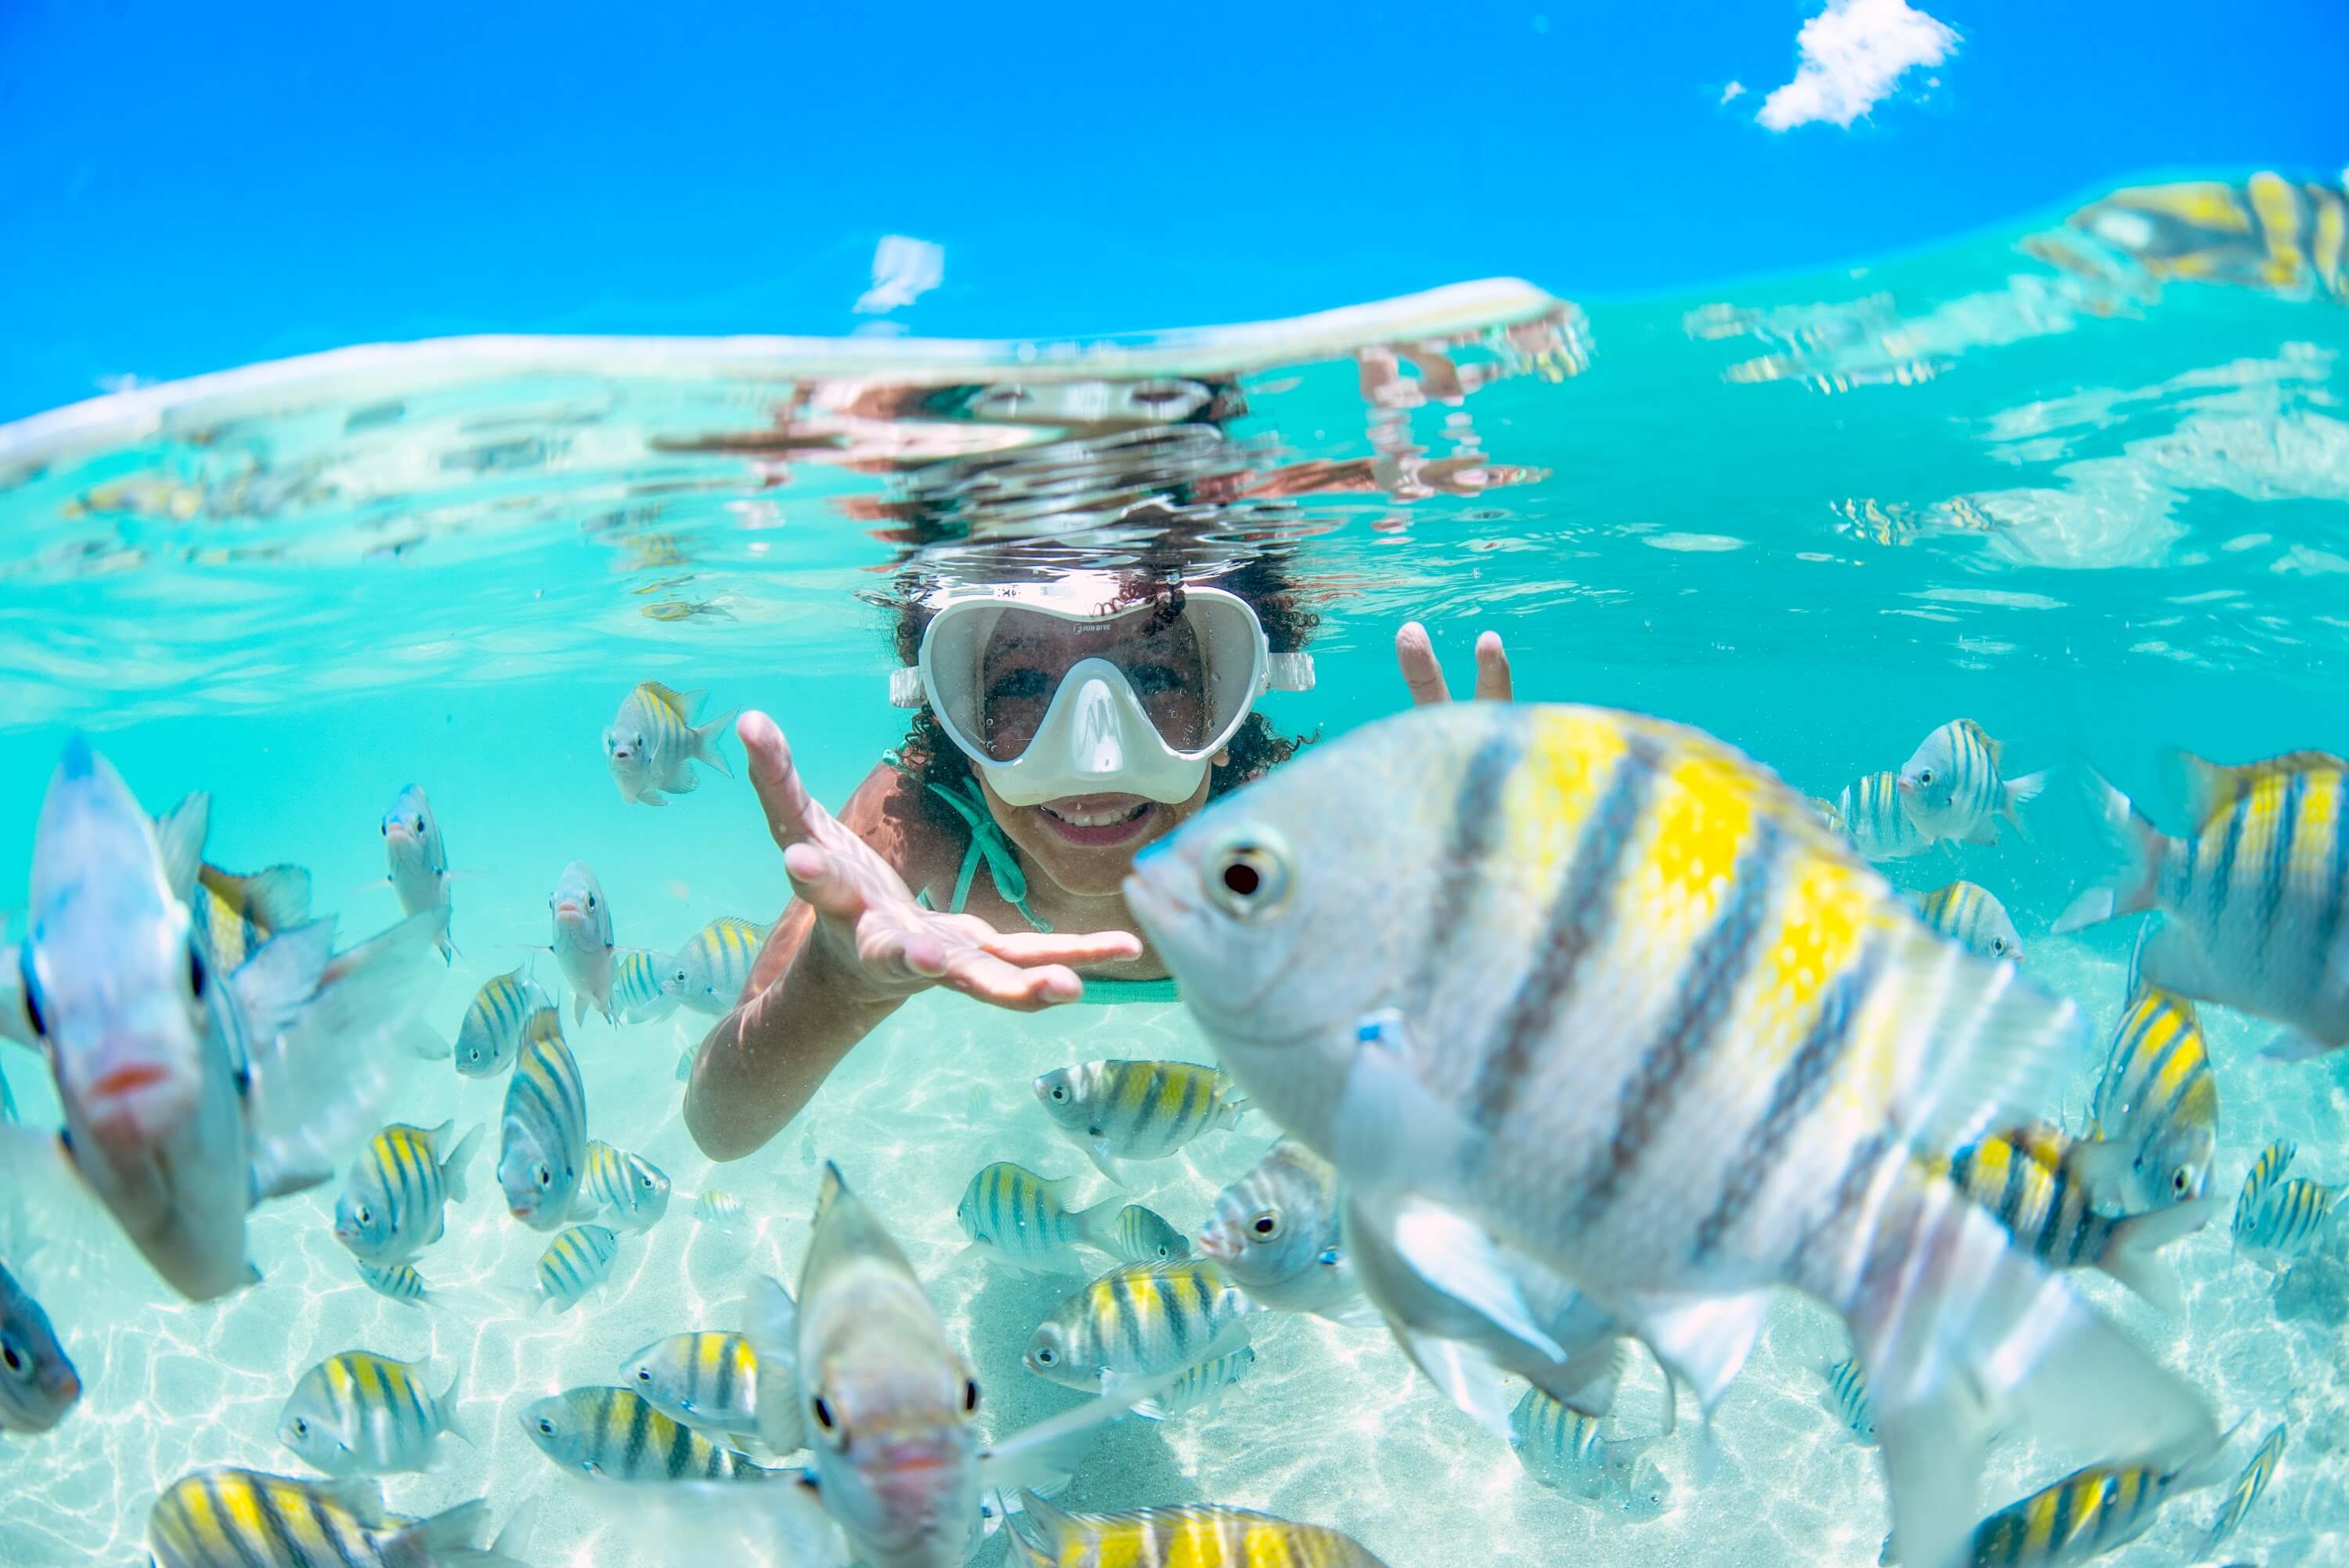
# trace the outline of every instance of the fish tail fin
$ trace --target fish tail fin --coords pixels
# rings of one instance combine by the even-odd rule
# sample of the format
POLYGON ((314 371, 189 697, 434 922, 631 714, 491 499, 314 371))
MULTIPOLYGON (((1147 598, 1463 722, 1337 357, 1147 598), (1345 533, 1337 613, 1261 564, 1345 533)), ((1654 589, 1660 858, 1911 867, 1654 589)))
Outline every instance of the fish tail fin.
POLYGON ((464 1202, 467 1195, 467 1171, 478 1149, 486 1125, 477 1124, 465 1133, 443 1162, 442 1173, 448 1199, 452 1203, 464 1202))
POLYGON ((439 1568, 528 1568, 523 1559, 529 1548, 537 1511, 537 1499, 532 1498, 518 1506, 487 1551, 462 1546, 443 1547, 436 1560, 439 1568))
POLYGON ((2052 930, 2060 934, 2124 914, 2156 908, 2159 869, 2170 841, 2137 810, 2128 798, 2091 769, 2083 769, 2093 810, 2106 837, 2124 852, 2124 864, 2112 884, 2088 889, 2056 919, 2052 930))
POLYGON ((1112 1195, 1071 1214, 1081 1237, 1088 1243, 1104 1252, 1115 1253, 1114 1242, 1117 1218, 1130 1201, 1123 1193, 1112 1195))
POLYGON ((721 743, 722 738, 730 728, 741 710, 738 707, 717 718, 691 728, 693 756, 724 776, 733 778, 731 767, 725 756, 721 743))
POLYGON ((313 890, 311 874, 305 867, 281 863, 253 873, 230 873, 208 867, 199 873, 204 881, 228 884, 236 891, 237 899, 251 920, 264 930, 273 933, 308 921, 313 890))
POLYGON ((489 1511, 486 1499, 476 1499, 404 1527, 386 1544, 384 1559, 388 1568, 432 1568, 449 1560, 448 1553, 470 1550, 470 1542, 489 1511))
POLYGON ((470 1447, 479 1447, 477 1441, 462 1422, 458 1407, 461 1373, 452 1373, 447 1387, 434 1400, 442 1432, 465 1443, 470 1447))
POLYGON ((1069 1517, 1032 1491, 1022 1490, 1019 1494, 1019 1507, 1006 1512, 1005 1521, 1009 1533, 1026 1563, 1034 1568, 1046 1568, 1061 1561, 1060 1543, 1071 1522, 1069 1517))
POLYGON ((2059 1277, 2016 1247, 1997 1220, 1905 1151, 1884 1158, 1843 1211, 1854 1217, 1838 1237, 1823 1232, 1806 1250, 1797 1283, 1837 1307, 1846 1320, 1871 1393, 1902 1559, 1920 1565, 1957 1563, 1975 1521, 1975 1500, 1987 1439, 2002 1418, 2044 1442, 2121 1458, 2192 1449, 2216 1434, 2215 1422, 2195 1392, 2094 1313, 2059 1277))
POLYGON ((2167 1314, 2180 1314, 2183 1304, 2172 1269, 2158 1253, 2169 1243, 2205 1226, 2221 1206, 2218 1199, 2202 1199, 2130 1216, 2114 1222, 2095 1265, 2167 1314))

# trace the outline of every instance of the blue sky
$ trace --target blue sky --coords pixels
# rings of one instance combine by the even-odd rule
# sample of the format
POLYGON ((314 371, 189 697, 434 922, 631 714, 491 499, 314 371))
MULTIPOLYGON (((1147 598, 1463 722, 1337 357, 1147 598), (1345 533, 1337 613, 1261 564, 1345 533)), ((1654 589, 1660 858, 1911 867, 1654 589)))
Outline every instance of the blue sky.
MULTIPOLYGON (((1680 6, 1526 3, 1400 6, 904 6, 542 5, 377 7, 4 0, 0 38, 0 418, 88 395, 104 376, 169 377, 357 340, 483 330, 592 332, 848 331, 880 235, 896 231, 945 247, 945 283, 896 316, 925 335, 1091 332, 1280 315, 1485 274, 1519 273, 1570 296, 1622 295, 1861 257, 1984 226, 2147 168, 2262 165, 2322 172, 2349 160, 2339 63, 2349 55, 2349 13, 2335 0, 2215 7, 2204 0, 2045 5, 2010 0, 1924 0, 1906 36, 1951 29, 1954 52, 1907 72, 1864 119, 1765 129, 1755 115, 1798 71, 1798 35, 1825 2, 1680 6)), ((1902 0, 1835 0, 1862 33, 1902 0)), ((1834 107, 1837 81, 1778 103, 1834 107)))

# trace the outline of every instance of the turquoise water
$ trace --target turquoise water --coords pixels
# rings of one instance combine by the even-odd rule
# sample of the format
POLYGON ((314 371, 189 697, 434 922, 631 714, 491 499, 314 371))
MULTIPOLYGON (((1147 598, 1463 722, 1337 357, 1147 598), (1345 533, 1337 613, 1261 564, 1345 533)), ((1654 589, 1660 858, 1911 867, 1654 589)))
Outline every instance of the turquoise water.
MULTIPOLYGON (((1375 314, 1214 335, 1054 346, 800 340, 493 340, 347 356, 124 394, 0 431, 0 649, 11 763, 0 775, 0 888, 23 886, 40 795, 68 730, 85 728, 151 810, 209 789, 216 864, 303 863, 348 941, 395 919, 375 823, 403 783, 426 785, 459 871, 451 933, 461 952, 423 1012, 446 1037, 477 985, 546 937, 546 895, 569 859, 595 867, 624 944, 671 948, 719 913, 771 920, 790 892, 740 766, 657 813, 623 803, 603 769, 599 734, 631 684, 651 678, 775 714, 817 799, 839 803, 905 729, 886 696, 898 576, 970 573, 1021 539, 1113 564, 1174 527, 1200 560, 1277 552, 1311 611, 1318 686, 1263 704, 1279 729, 1334 736, 1401 706, 1393 630, 1421 618, 1460 686, 1480 628, 1506 638, 1520 696, 1631 707, 1712 728, 1816 795, 1903 760, 1930 728, 1966 715, 2004 741, 2010 773, 2086 758, 2174 822, 2161 747, 2238 760, 2297 748, 2349 748, 2349 314, 2328 301, 2050 266, 2022 242, 2061 212, 1877 265, 1663 299, 1563 304, 1523 284, 1488 284, 1375 314), (1444 341, 1478 384, 1450 399, 1378 346, 1444 341), (1076 415, 1106 407, 1138 417, 1071 433, 1076 415)), ((796 1277, 821 1158, 836 1161, 898 1237, 979 1372, 990 1429, 1005 1432, 1078 1400, 1019 1365, 1030 1330, 1077 1281, 1018 1277, 962 1255, 954 1203, 980 1163, 1010 1158, 1059 1176, 1084 1168, 1030 1103, 1034 1073, 1091 1057, 1205 1057, 1180 1007, 1074 1006, 1031 1018, 931 994, 879 1028, 765 1150, 725 1167, 700 1159, 678 1114, 678 1025, 574 1027, 595 1135, 659 1163, 681 1194, 649 1237, 626 1239, 605 1299, 549 1320, 510 1303, 545 1241, 501 1213, 492 1170, 502 1085, 404 1060, 383 1119, 492 1124, 470 1198, 419 1265, 444 1299, 420 1314, 370 1294, 329 1232, 333 1188, 261 1208, 248 1227, 264 1285, 206 1307, 178 1301, 70 1194, 23 1194, 49 1245, 28 1274, 88 1391, 55 1433, 0 1444, 0 1564, 131 1561, 155 1493, 196 1464, 300 1470, 274 1435, 294 1378, 326 1354, 360 1347, 455 1372, 480 1449, 388 1486, 401 1512, 555 1494, 530 1555, 536 1564, 622 1562, 597 1497, 574 1498, 514 1425, 522 1403, 613 1374, 622 1355, 661 1335, 713 1324, 755 1268, 796 1277), (740 1197, 753 1222, 732 1237, 693 1222, 690 1196, 716 1187, 740 1197)), ((1827 1314, 1788 1297, 1721 1413, 1712 1474, 1687 1430, 1658 1455, 1676 1491, 1664 1519, 1630 1525, 1538 1488, 1372 1330, 1284 1317, 1257 1333, 1258 1366, 1218 1413, 1107 1431, 1065 1501, 1092 1510, 1203 1500, 1346 1528, 1391 1563, 1585 1562, 1871 1563, 1888 1522, 1876 1462, 1825 1407, 1816 1367, 1843 1351, 1827 1314)), ((2286 1419, 2293 1446, 2230 1552, 2276 1563, 2343 1552, 2342 1270, 2310 1264, 2282 1299, 2215 1228, 2173 1249, 2188 1311, 2172 1320, 2096 1278, 2083 1289, 2255 1435, 2286 1419)), ((1972 878, 2006 902, 2039 979, 2080 999, 2104 1038, 2119 1007, 2125 932, 2050 937, 2047 924, 2099 863, 2068 790, 2055 790, 2031 839, 1887 866, 1904 888, 1972 878)), ((2338 1067, 2255 1061, 2265 1026, 2207 1012, 2224 1111, 2212 1191, 2228 1194, 2267 1140, 2296 1137, 2307 1175, 2349 1181, 2349 1101, 2338 1067)), ((1274 1136, 1256 1121, 1145 1170, 1136 1195, 1187 1228, 1274 1136)), ((2091 1459, 2008 1439, 1991 1456, 1984 1511, 2091 1459)), ((2189 1561, 2216 1494, 2175 1505, 2122 1563, 2189 1561)), ((56 1099, 36 1057, 0 1046, 26 1122, 55 1123, 56 1099)), ((1625 1396, 1635 1426, 1652 1409, 1653 1369, 1625 1396)))

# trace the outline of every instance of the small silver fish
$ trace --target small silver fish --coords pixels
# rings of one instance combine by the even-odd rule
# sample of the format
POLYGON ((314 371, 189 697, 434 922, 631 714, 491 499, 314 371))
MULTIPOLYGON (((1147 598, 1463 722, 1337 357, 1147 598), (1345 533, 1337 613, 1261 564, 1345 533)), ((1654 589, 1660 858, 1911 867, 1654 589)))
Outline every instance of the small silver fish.
POLYGON ((450 907, 448 860, 440 829, 422 788, 411 782, 400 790, 380 821, 388 866, 388 879, 406 914, 413 915, 429 910, 440 913, 443 934, 439 944, 445 961, 452 962, 457 951, 446 932, 450 907))
POLYGON ((1847 1358, 1826 1365, 1822 1373, 1826 1384, 1826 1407, 1842 1419, 1848 1430, 1864 1445, 1876 1446, 1878 1430, 1868 1398, 1865 1373, 1854 1359, 1847 1358))
POLYGON ((1569 1408, 1535 1387, 1527 1387, 1510 1417, 1511 1448, 1528 1474, 1542 1485, 1638 1522, 1657 1518, 1670 1507, 1671 1485, 1646 1454, 1654 1439, 1607 1439, 1601 1434, 1602 1421, 1569 1408))
POLYGON ((556 1464, 615 1480, 642 1482, 678 1482, 698 1480, 767 1480, 771 1473, 738 1452, 717 1444, 666 1415, 630 1388, 581 1387, 533 1402, 517 1414, 523 1432, 556 1464))
POLYGON ((5 1266, 0 1266, 0 1433, 37 1434, 55 1429, 78 1400, 83 1390, 76 1369, 57 1338, 42 1306, 20 1285, 5 1266))
POLYGON ((486 982, 478 990, 460 1024, 453 1052, 455 1068, 461 1077, 490 1078, 510 1068, 519 1049, 524 1026, 534 1011, 554 1005, 522 965, 486 982))
POLYGON ((788 1332, 796 1323, 796 1305, 780 1282, 761 1278, 746 1307, 743 1323, 768 1345, 763 1358, 750 1331, 705 1330, 671 1336, 639 1349, 620 1365, 622 1386, 634 1390, 667 1416, 737 1447, 754 1439, 777 1453, 792 1452, 805 1444, 803 1412, 792 1357, 796 1349, 788 1332))
POLYGON ((304 1373, 283 1408, 277 1433, 281 1441, 304 1460, 329 1476, 421 1471, 429 1468, 438 1438, 444 1433, 472 1444, 457 1415, 457 1378, 437 1396, 428 1392, 421 1377, 422 1364, 398 1361, 361 1351, 348 1351, 329 1357, 304 1373))
POLYGON ((761 946, 771 927, 726 915, 712 920, 669 959, 662 984, 665 993, 674 1001, 699 1014, 719 1017, 732 1010, 748 982, 761 946))
POLYGON ((694 1214, 696 1221, 725 1231, 731 1231, 740 1225, 745 1214, 744 1206, 737 1197, 721 1190, 710 1189, 703 1191, 695 1201, 694 1214))
POLYGON ((2294 1161, 2297 1150, 2296 1140, 2278 1140, 2270 1143, 2256 1159, 2247 1172, 2240 1191, 2232 1220, 2232 1229, 2238 1232, 2247 1229, 2264 1197, 2294 1161))
POLYGON ((678 1002, 664 987, 671 965, 670 956, 646 948, 626 948, 616 951, 613 987, 613 1001, 622 1023, 637 1024, 656 1023, 673 1014, 678 1002))
POLYGON ((607 763, 623 799, 657 807, 668 803, 664 792, 683 793, 697 789, 700 781, 689 764, 698 760, 730 779, 732 773, 718 740, 740 709, 697 727, 692 721, 708 695, 703 689, 680 694, 657 682, 647 681, 633 688, 623 701, 613 723, 603 734, 607 763))
POLYGON ((1930 928, 1958 942, 1978 956, 2020 962, 2023 953, 2018 934, 2000 900, 1977 883, 1961 880, 1916 896, 1919 915, 1930 928))
POLYGON ((608 1277, 617 1248, 617 1236, 609 1227, 595 1224, 579 1224, 562 1231, 544 1250, 536 1265, 533 1305, 543 1302, 556 1315, 568 1311, 589 1293, 604 1284, 608 1277))
POLYGON ((1246 1346, 1191 1367, 1158 1395, 1135 1404, 1133 1413, 1148 1419, 1168 1419, 1205 1404, 1213 1415, 1226 1389, 1242 1378, 1253 1366, 1257 1355, 1252 1346, 1246 1346))
POLYGON ((548 901, 553 918, 552 951, 574 991, 574 1022, 583 1021, 591 1004, 610 1021, 616 1021, 612 995, 616 955, 611 912, 593 871, 582 861, 568 862, 548 901))
POLYGON ((1213 1215, 1199 1234, 1199 1252, 1213 1260, 1258 1305, 1279 1310, 1317 1314, 1355 1301, 1361 1295, 1341 1244, 1341 1212, 1335 1168, 1296 1140, 1284 1138, 1250 1171, 1219 1193, 1213 1215))
POLYGON ((1247 1316, 1257 1309, 1215 1262, 1197 1259, 1119 1266, 1067 1297, 1035 1330, 1023 1358, 1030 1370, 1051 1381, 1091 1392, 1166 1377, 1239 1347, 1250 1338, 1247 1316))
POLYGON ((445 1233, 445 1204, 462 1202, 466 1195, 466 1172, 483 1130, 476 1125, 450 1148, 453 1119, 429 1131, 398 1123, 378 1132, 355 1160, 336 1205, 333 1233, 362 1264, 387 1265, 409 1261, 445 1233))
POLYGON ((1125 1263, 1145 1263, 1181 1260, 1191 1255, 1189 1240, 1165 1219, 1143 1205, 1130 1203, 1119 1210, 1109 1228, 1107 1239, 1094 1243, 1125 1263))
POLYGON ((670 1181, 664 1172, 641 1156, 619 1150, 601 1140, 590 1140, 586 1147, 585 1195, 602 1209, 605 1218, 626 1229, 644 1231, 657 1223, 665 1213, 670 1194, 670 1181))
POLYGON ((411 1266, 404 1264, 380 1267, 361 1264, 357 1265, 357 1275, 370 1288, 388 1298, 403 1305, 422 1305, 431 1298, 424 1278, 411 1266))
POLYGON ((1017 1163, 1000 1161, 984 1167, 970 1180, 957 1206, 956 1218, 975 1248, 1013 1267, 1029 1272, 1065 1272, 1078 1266, 1073 1249, 1081 1243, 1106 1249, 1120 1199, 1112 1198, 1085 1209, 1071 1208, 1069 1198, 1077 1184, 1074 1179, 1050 1180, 1017 1163))
POLYGON ((585 1161, 586 1101, 578 1063, 564 1037, 557 1012, 549 1007, 536 1012, 525 1026, 524 1042, 507 1087, 502 1115, 498 1181, 512 1215, 535 1230, 550 1233, 564 1224, 574 1207, 585 1161))
POLYGON ((1948 722, 1927 737, 1900 771, 1899 788, 1911 819, 1929 840, 1952 839, 1978 844, 1996 844, 1999 817, 2021 827, 2020 807, 2036 798, 2044 789, 2045 776, 2043 772, 2009 779, 2001 776, 2001 746, 1970 718, 1948 722))
POLYGON ((1062 1135, 1082 1150, 1109 1181, 1124 1183, 1113 1162, 1118 1159, 1154 1160, 1169 1157, 1206 1130, 1237 1127, 1247 1107, 1228 1075, 1216 1068, 1185 1062, 1108 1059, 1083 1063, 1045 1073, 1033 1081, 1038 1100, 1062 1135))
POLYGON ((2309 1252, 2323 1233, 2340 1199, 2349 1191, 2349 1186, 2326 1186, 2302 1177, 2282 1181, 2261 1198, 2248 1217, 2232 1231, 2236 1249, 2261 1262, 2275 1265, 2309 1252))
POLYGON ((1911 857, 1931 848, 1933 841, 1921 830, 1910 814, 1899 787, 1899 774, 1881 770, 1857 779, 1842 790, 1836 807, 1841 819, 1840 830, 1868 861, 1878 861, 1911 857))

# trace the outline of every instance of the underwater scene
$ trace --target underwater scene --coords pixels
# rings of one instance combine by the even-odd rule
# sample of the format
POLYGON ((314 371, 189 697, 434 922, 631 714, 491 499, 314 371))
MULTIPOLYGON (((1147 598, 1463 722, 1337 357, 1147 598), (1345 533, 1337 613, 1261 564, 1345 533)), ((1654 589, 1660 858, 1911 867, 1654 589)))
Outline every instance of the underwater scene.
POLYGON ((467 337, 350 348, 118 392, 0 427, 0 1564, 2289 1564, 2349 1562, 2349 241, 2340 178, 2248 168, 2140 181, 1875 264, 1657 297, 1577 302, 1497 279, 1288 319, 1089 339, 467 337))

